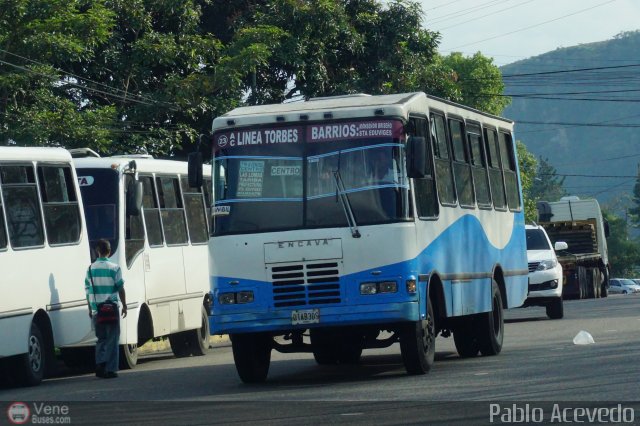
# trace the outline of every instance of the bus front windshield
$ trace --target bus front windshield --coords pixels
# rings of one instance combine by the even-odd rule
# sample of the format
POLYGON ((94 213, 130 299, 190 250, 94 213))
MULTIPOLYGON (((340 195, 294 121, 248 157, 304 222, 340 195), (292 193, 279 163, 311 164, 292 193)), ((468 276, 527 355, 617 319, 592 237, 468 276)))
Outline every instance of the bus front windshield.
POLYGON ((256 129, 214 134, 217 150, 214 159, 215 206, 224 208, 227 215, 215 217, 214 235, 276 231, 293 229, 348 226, 343 204, 338 196, 338 183, 343 186, 347 201, 359 226, 410 220, 409 187, 405 165, 401 121, 378 120, 325 125, 317 125, 256 129), (280 142, 269 143, 269 134, 280 134, 280 142))
POLYGON ((116 251, 118 244, 118 222, 117 213, 119 176, 117 171, 109 169, 78 169, 77 171, 85 214, 87 229, 89 237, 92 254, 92 258, 95 258, 94 247, 98 239, 106 239, 110 241, 112 254, 116 251))

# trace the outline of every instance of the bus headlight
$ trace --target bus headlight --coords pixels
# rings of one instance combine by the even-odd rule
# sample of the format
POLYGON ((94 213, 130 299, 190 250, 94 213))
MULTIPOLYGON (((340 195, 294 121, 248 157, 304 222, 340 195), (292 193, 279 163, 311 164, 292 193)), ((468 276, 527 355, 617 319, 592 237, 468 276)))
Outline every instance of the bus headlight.
POLYGON ((238 304, 251 303, 254 301, 254 295, 253 291, 242 291, 237 293, 236 301, 238 304))
POLYGON ((397 282, 393 281, 384 281, 382 282, 369 282, 360 284, 360 293, 363 295, 369 295, 387 293, 397 293, 397 282))
POLYGON ((361 284, 360 285, 360 293, 363 295, 369 295, 376 294, 377 292, 377 284, 375 283, 363 283, 361 284))
POLYGON ((386 281, 384 282, 380 282, 378 285, 378 289, 379 293, 396 293, 397 291, 397 283, 394 281, 386 281))
POLYGON ((406 281, 406 287, 407 293, 414 294, 412 293, 416 293, 417 289, 417 284, 415 279, 411 279, 406 281))
POLYGON ((223 305, 234 304, 236 303, 235 298, 235 293, 223 293, 218 296, 219 303, 223 305))
POLYGON ((239 292, 223 293, 218 296, 218 301, 219 299, 220 304, 224 305, 235 304, 241 304, 252 303, 254 300, 254 291, 241 291, 239 292))

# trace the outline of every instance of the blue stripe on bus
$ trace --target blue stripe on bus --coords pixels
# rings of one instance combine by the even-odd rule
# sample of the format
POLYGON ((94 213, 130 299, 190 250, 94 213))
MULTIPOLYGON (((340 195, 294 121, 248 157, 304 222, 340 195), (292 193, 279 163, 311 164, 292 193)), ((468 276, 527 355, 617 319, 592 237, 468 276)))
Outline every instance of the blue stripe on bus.
MULTIPOLYGON (((491 311, 491 276, 494 265, 499 264, 506 271, 527 271, 527 265, 523 213, 516 213, 509 243, 502 249, 493 246, 486 235, 478 218, 472 215, 465 215, 450 226, 415 258, 388 265, 374 267, 339 277, 342 299, 347 299, 352 303, 320 306, 321 310, 343 308, 346 313, 364 305, 377 305, 389 303, 414 303, 404 290, 406 279, 418 279, 420 274, 435 272, 441 274, 475 274, 477 278, 459 282, 450 279, 443 282, 447 317, 491 311), (400 287, 397 294, 366 296, 359 295, 359 284, 368 281, 379 281, 394 278, 400 287), (374 276, 370 273, 375 270, 381 272, 374 276), (460 238, 465 234, 472 238, 460 238)), ((223 307, 214 302, 215 315, 223 315, 228 319, 247 309, 258 314, 268 313, 272 308, 272 287, 269 281, 245 280, 239 277, 219 277, 211 277, 212 288, 217 287, 217 293, 244 288, 254 289, 256 302, 250 305, 223 307), (230 286, 228 281, 240 281, 239 285, 230 286)), ((511 308, 526 299, 528 276, 523 274, 505 277, 507 296, 511 308)), ((278 315, 287 313, 294 309, 308 309, 316 306, 305 305, 300 307, 282 308, 277 309, 278 315)), ((424 300, 427 289, 426 284, 419 284, 420 300, 424 300)), ((420 314, 424 315, 424 304, 420 304, 420 314)), ((212 325, 221 326, 212 319, 212 325)), ((404 318, 409 321, 419 318, 404 318)), ((231 323, 224 327, 234 327, 231 323)))

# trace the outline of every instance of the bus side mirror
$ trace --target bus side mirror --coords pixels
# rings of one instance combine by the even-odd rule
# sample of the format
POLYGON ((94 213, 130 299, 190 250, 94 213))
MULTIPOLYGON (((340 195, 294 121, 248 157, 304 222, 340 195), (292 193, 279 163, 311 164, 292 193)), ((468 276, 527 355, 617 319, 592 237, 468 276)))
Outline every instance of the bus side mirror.
POLYGON ((407 142, 407 176, 410 178, 418 178, 416 179, 424 178, 429 176, 429 169, 427 161, 427 152, 428 146, 425 138, 423 137, 411 136, 407 142))
POLYGON ((202 153, 198 152, 193 152, 188 155, 188 183, 191 188, 200 188, 203 184, 203 158, 202 153))
POLYGON ((143 186, 142 182, 138 181, 131 181, 128 186, 127 191, 126 207, 126 211, 127 215, 132 216, 139 216, 141 212, 142 208, 143 198, 143 186))
POLYGON ((610 234, 610 230, 608 221, 606 219, 603 221, 605 237, 608 238, 610 234))

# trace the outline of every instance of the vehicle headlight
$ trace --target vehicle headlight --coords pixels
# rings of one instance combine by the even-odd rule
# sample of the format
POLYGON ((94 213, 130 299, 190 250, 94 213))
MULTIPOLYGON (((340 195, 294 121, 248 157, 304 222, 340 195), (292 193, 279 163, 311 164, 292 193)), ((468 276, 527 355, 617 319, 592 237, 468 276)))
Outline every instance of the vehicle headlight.
POLYGON ((241 291, 237 293, 237 295, 236 300, 238 304, 251 303, 254 301, 254 295, 253 291, 241 291))
POLYGON ((360 293, 363 295, 369 295, 376 294, 377 292, 377 283, 373 282, 369 283, 364 283, 360 284, 360 293))
POLYGON ((540 263, 537 268, 538 271, 541 271, 555 268, 556 267, 558 263, 556 259, 551 259, 549 260, 545 260, 541 262, 540 263))
POLYGON ((219 303, 223 305, 231 304, 235 304, 235 293, 223 293, 218 296, 219 303))

